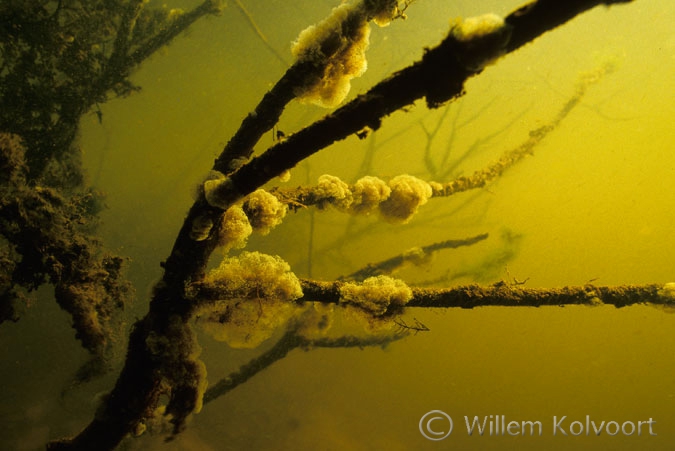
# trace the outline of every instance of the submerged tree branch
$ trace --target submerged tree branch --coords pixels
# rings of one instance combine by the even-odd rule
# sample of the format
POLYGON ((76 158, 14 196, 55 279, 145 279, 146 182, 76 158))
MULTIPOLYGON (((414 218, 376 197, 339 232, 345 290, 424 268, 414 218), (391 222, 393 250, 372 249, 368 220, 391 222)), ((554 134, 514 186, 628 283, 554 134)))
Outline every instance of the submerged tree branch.
POLYGON ((504 21, 504 27, 496 30, 486 38, 481 38, 476 42, 459 40, 453 31, 437 46, 427 50, 422 60, 396 73, 329 115, 274 146, 238 169, 213 190, 212 197, 219 208, 224 209, 323 148, 367 128, 375 130, 379 127, 382 119, 424 97, 430 107, 437 107, 455 97, 462 95, 464 82, 470 77, 482 72, 484 64, 516 49, 544 33, 566 22, 576 15, 597 5, 615 3, 611 1, 585 0, 566 2, 548 0, 533 2, 509 15, 504 21), (480 58, 469 58, 475 52, 480 58))
MULTIPOLYGON (((194 306, 187 291, 192 283, 201 279, 211 253, 215 248, 223 211, 235 202, 317 151, 366 127, 377 129, 382 118, 424 96, 429 106, 435 107, 461 94, 466 79, 480 72, 487 61, 509 52, 593 6, 615 2, 594 0, 557 1, 543 0, 516 11, 490 33, 469 39, 464 28, 455 28, 440 45, 427 51, 421 61, 399 72, 335 112, 270 149, 215 184, 216 188, 207 196, 203 192, 189 211, 169 257, 163 265, 165 270, 162 280, 156 285, 148 314, 134 326, 124 367, 114 388, 92 422, 75 438, 52 443, 50 449, 106 450, 115 448, 123 438, 153 414, 161 396, 169 396, 167 412, 171 413, 175 434, 184 427, 186 417, 201 408, 205 385, 205 372, 200 361, 189 322, 194 306), (206 239, 194 239, 193 226, 210 222, 214 227, 206 239)), ((547 302, 556 305, 566 299, 579 301, 588 298, 585 291, 553 296, 538 292, 494 286, 482 289, 470 287, 458 292, 450 290, 414 291, 408 306, 450 306, 442 304, 456 302, 457 306, 478 305, 478 299, 496 306, 503 295, 515 306, 532 297, 542 306, 547 302)), ((339 302, 339 282, 327 283, 303 281, 304 301, 339 302)), ((245 144, 233 153, 227 148, 216 162, 214 169, 227 173, 234 156, 245 156, 249 151, 245 144)), ((594 290, 590 299, 625 299, 608 289, 594 290)), ((656 286, 641 293, 647 297, 632 303, 661 299, 656 286)), ((275 113, 270 115, 271 127, 277 121, 275 113)), ((279 112, 284 105, 274 104, 272 108, 279 112)), ((254 140, 260 129, 248 141, 254 140)), ((265 113, 256 109, 255 115, 265 113)))
MULTIPOLYGON (((668 284, 602 286, 588 285, 556 288, 527 288, 522 285, 500 282, 489 286, 470 285, 444 289, 422 288, 412 288, 413 297, 405 307, 444 308, 462 308, 467 309, 490 306, 526 307, 577 305, 595 306, 604 305, 612 305, 618 308, 639 304, 651 304, 675 309, 675 286, 668 284)), ((344 283, 339 281, 333 282, 324 282, 309 280, 302 280, 303 296, 299 301, 307 302, 340 303, 340 290, 344 283)))

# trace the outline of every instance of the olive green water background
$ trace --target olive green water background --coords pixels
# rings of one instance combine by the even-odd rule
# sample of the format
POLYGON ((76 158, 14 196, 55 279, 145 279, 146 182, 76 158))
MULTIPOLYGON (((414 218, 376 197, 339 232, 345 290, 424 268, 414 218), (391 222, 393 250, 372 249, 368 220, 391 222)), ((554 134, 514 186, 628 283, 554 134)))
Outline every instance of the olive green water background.
MULTIPOLYGON (((446 108, 428 111, 422 102, 383 121, 382 128, 363 141, 351 136, 295 167, 287 186, 313 183, 326 172, 351 183, 366 173, 387 179, 403 173, 434 181, 423 158, 429 130, 444 121, 429 145, 431 157, 440 171, 444 153, 451 149, 445 167, 456 165, 447 177, 472 173, 527 139, 529 132, 549 122, 573 94, 579 74, 611 62, 617 70, 589 89, 581 104, 526 159, 484 190, 429 201, 407 225, 384 224, 375 217, 350 218, 334 211, 293 213, 268 236, 251 238, 248 249, 282 256, 298 275, 330 280, 416 246, 488 232, 490 239, 471 247, 439 253, 431 264, 395 274, 412 285, 450 275, 459 276, 439 285, 525 280, 528 287, 662 283, 675 281, 675 152, 673 74, 675 70, 675 7, 670 0, 636 0, 631 4, 595 9, 497 62, 466 84, 466 95, 446 108)), ((409 309, 404 318, 421 322, 430 329, 381 349, 318 349, 292 353, 233 392, 205 406, 174 443, 144 437, 124 445, 125 449, 190 450, 516 450, 670 450, 675 448, 675 314, 643 305, 619 309, 613 307, 481 308, 466 310, 409 309), (653 419, 656 434, 553 436, 553 415, 574 420, 635 421, 653 419), (544 426, 542 436, 468 436, 463 417, 505 415, 507 421, 540 420, 544 426), (455 421, 454 433, 439 443, 424 439, 417 426, 422 415, 435 408, 447 412, 455 421)), ((126 312, 129 324, 146 312, 150 287, 157 280, 196 187, 243 118, 286 69, 233 1, 220 17, 206 18, 143 66, 132 78, 144 89, 136 95, 102 105, 102 123, 93 112, 83 119, 80 139, 90 182, 108 195, 102 231, 107 245, 132 259, 129 274, 137 289, 137 302, 126 312)), ((97 397, 113 385, 117 372, 92 383, 61 393, 85 356, 74 339, 67 315, 59 311, 46 288, 21 322, 0 326, 2 356, 0 410, 3 430, 0 449, 37 450, 46 440, 77 432, 93 416, 97 397)), ((450 18, 495 12, 503 17, 523 2, 416 0, 407 11, 408 19, 372 29, 367 72, 352 83, 351 97, 421 57, 424 47, 437 44, 448 30, 450 18)), ((328 15, 336 0, 240 0, 270 45, 290 64, 290 44, 300 30, 328 15)), ((262 350, 234 350, 203 335, 200 340, 211 383, 216 381, 262 350)), ((329 111, 293 102, 278 126, 288 135, 329 111)), ((271 132, 261 140, 259 151, 275 143, 271 132)), ((193 3, 173 1, 166 6, 189 8, 193 3)))

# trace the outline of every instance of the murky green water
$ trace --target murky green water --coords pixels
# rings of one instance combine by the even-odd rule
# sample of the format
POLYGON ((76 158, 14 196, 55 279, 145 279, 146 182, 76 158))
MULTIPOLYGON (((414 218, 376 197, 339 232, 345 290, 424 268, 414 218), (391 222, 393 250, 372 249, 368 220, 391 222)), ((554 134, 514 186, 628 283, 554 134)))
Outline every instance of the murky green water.
MULTIPOLYGON (((326 172, 351 182, 368 173, 387 179, 405 172, 427 180, 470 174, 526 140, 531 131, 549 122, 573 94, 578 75, 612 60, 618 69, 590 88, 580 105, 528 157, 487 188, 431 201, 406 225, 383 224, 375 217, 349 217, 333 210, 293 213, 269 235, 250 239, 247 249, 282 256, 299 276, 330 280, 419 245, 489 232, 489 239, 471 247, 439 253, 430 265, 402 270, 395 275, 413 285, 447 277, 443 285, 518 279, 531 287, 659 283, 675 281, 674 238, 675 145, 672 75, 675 68, 675 10, 668 0, 636 0, 631 4, 595 9, 503 59, 466 84, 466 95, 446 108, 430 111, 420 101, 409 112, 392 114, 368 139, 349 138, 300 163, 285 186, 313 183, 326 172)), ((130 449, 205 450, 555 449, 670 450, 675 444, 675 316, 645 305, 618 309, 611 307, 482 308, 467 310, 408 309, 406 321, 418 320, 431 330, 381 348, 297 350, 224 397, 206 405, 182 435, 169 445, 146 437, 126 445, 130 449), (652 434, 554 435, 553 417, 585 423, 587 415, 598 422, 655 420, 652 434), (542 435, 468 435, 463 417, 505 416, 506 421, 541 421, 542 435), (448 413, 454 419, 454 432, 442 442, 427 441, 419 432, 420 417, 434 408, 448 413)), ((133 259, 129 274, 137 289, 137 300, 128 312, 129 323, 146 312, 149 289, 162 273, 158 263, 167 257, 196 187, 241 121, 285 69, 232 1, 221 17, 205 19, 142 67, 132 79, 144 88, 138 95, 104 104, 102 124, 92 112, 82 122, 81 142, 91 182, 108 194, 102 234, 108 246, 133 259)), ((76 432, 92 417, 96 394, 109 389, 116 375, 58 395, 85 355, 73 339, 66 315, 57 310, 45 289, 40 300, 19 323, 0 326, 3 434, 0 449, 36 449, 48 439, 76 432)), ((353 81, 352 96, 422 56, 422 47, 436 44, 447 31, 449 18, 493 12, 506 16, 520 2, 417 0, 407 10, 408 19, 372 31, 366 75, 353 81)), ((272 47, 290 63, 289 45, 299 31, 328 14, 337 1, 241 1, 272 47)), ((205 336, 200 338, 210 382, 215 382, 261 350, 234 350, 205 336)), ((288 135, 327 113, 325 109, 293 102, 277 126, 288 135)), ((260 151, 275 143, 271 133, 260 142, 260 151)))

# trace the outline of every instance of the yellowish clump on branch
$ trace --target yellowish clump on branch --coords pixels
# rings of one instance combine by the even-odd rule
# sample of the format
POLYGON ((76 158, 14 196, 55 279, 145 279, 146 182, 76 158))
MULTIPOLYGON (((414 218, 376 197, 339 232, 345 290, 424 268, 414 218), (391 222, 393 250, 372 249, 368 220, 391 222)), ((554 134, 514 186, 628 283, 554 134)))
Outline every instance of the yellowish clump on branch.
POLYGON ((391 179, 388 183, 376 177, 366 175, 351 186, 335 176, 325 174, 320 176, 317 186, 300 190, 286 190, 279 197, 286 199, 298 199, 299 204, 314 205, 323 210, 330 205, 342 212, 353 214, 367 215, 377 210, 385 220, 394 223, 407 223, 417 211, 420 206, 425 204, 438 190, 442 190, 445 186, 433 182, 429 183, 410 175, 400 175, 391 179))
POLYGON ((281 223, 287 212, 287 205, 278 200, 278 198, 262 189, 258 189, 252 193, 245 199, 242 207, 253 230, 263 235, 267 235, 272 229, 281 223))
POLYGON ((208 204, 214 207, 220 208, 224 210, 230 207, 230 200, 226 195, 232 187, 232 180, 223 174, 217 171, 211 171, 202 186, 205 198, 208 204))
POLYGON ((668 313, 675 313, 675 282, 670 282, 664 284, 657 292, 660 299, 665 302, 658 304, 650 304, 653 306, 668 313))
POLYGON ((426 182, 411 175, 399 175, 390 180, 389 185, 391 192, 390 196, 383 202, 379 204, 380 213, 385 220, 396 223, 406 223, 415 214, 419 206, 424 205, 432 195, 432 187, 426 182))
POLYGON ((317 200, 317 206, 320 208, 325 208, 328 204, 332 205, 339 210, 344 211, 349 208, 352 202, 352 194, 349 185, 337 177, 332 175, 324 174, 319 177, 317 186, 314 190, 313 193, 317 200))
POLYGON ((669 283, 664 284, 662 288, 658 290, 658 295, 664 298, 672 301, 675 302, 675 283, 671 282, 669 283))
POLYGON ((254 230, 262 235, 266 235, 276 226, 281 223, 287 212, 288 207, 274 196, 263 189, 259 189, 247 196, 241 204, 236 204, 228 208, 223 215, 218 237, 218 244, 223 247, 225 252, 231 249, 245 247, 248 238, 254 230))
POLYGON ((340 303, 354 306, 374 316, 381 316, 386 314, 388 310, 403 307, 413 296, 412 291, 403 281, 382 275, 365 279, 362 283, 356 283, 348 282, 343 284, 340 288, 340 303))
POLYGON ((370 29, 368 22, 373 19, 380 26, 386 25, 393 19, 401 15, 396 0, 365 0, 354 4, 344 3, 334 8, 329 16, 318 23, 303 30, 292 44, 291 51, 296 60, 312 60, 325 63, 326 67, 321 78, 312 80, 296 92, 299 99, 306 102, 329 108, 339 105, 349 93, 351 79, 362 75, 368 67, 365 54, 369 44, 370 29))
POLYGON ((398 0, 371 0, 364 2, 365 8, 371 10, 372 21, 380 27, 387 27, 395 18, 405 18, 403 11, 412 0, 408 0, 401 2, 398 0))
POLYGON ((253 230, 248 218, 241 206, 237 205, 233 205, 224 213, 218 237, 219 245, 223 247, 226 252, 234 248, 238 249, 246 246, 247 240, 253 230))
POLYGON ((362 283, 346 282, 340 288, 340 304, 343 308, 345 318, 349 321, 353 321, 370 334, 383 332, 396 326, 395 318, 403 312, 403 308, 413 297, 412 291, 403 281, 383 275, 366 278, 362 283))
POLYGON ((214 224, 212 219, 205 215, 199 215, 192 221, 190 233, 190 239, 197 241, 201 241, 206 240, 209 236, 214 224))
POLYGON ((510 28, 505 24, 504 19, 495 14, 487 14, 456 21, 452 25, 452 35, 462 46, 457 55, 463 65, 473 71, 478 71, 497 60, 502 55, 510 35, 510 28))
POLYGON ((257 252, 244 252, 239 256, 224 259, 219 267, 208 273, 203 281, 223 293, 224 298, 208 305, 201 307, 197 314, 204 330, 218 340, 227 342, 231 347, 242 348, 254 348, 271 336, 278 327, 286 323, 298 308, 293 301, 303 296, 299 280, 290 270, 289 265, 279 257, 267 255, 257 252))
POLYGON ((389 197, 391 193, 391 188, 382 180, 373 176, 366 176, 356 181, 352 190, 353 201, 349 208, 353 213, 360 214, 368 214, 377 209, 380 203, 389 197))

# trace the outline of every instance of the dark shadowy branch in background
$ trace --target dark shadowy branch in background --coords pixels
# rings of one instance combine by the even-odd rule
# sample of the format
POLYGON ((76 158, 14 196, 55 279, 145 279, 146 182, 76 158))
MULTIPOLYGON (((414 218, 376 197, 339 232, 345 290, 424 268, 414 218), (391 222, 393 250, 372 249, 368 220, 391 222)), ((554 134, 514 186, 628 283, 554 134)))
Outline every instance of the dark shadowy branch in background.
POLYGON ((204 395, 204 404, 208 403, 228 393, 274 363, 284 358, 293 350, 298 348, 308 350, 315 348, 350 348, 355 347, 362 348, 375 346, 384 348, 391 343, 410 335, 405 331, 399 331, 394 333, 368 336, 364 337, 348 336, 333 338, 326 337, 316 338, 308 338, 298 334, 297 327, 290 327, 272 348, 242 366, 237 370, 209 387, 204 395))
POLYGON ((224 0, 204 0, 201 4, 189 11, 181 14, 174 18, 170 24, 162 29, 163 30, 141 45, 130 54, 128 58, 127 66, 136 66, 138 65, 162 47, 168 44, 181 33, 186 30, 198 20, 208 15, 217 15, 221 13, 224 7, 224 0))
POLYGON ((447 240, 420 247, 413 248, 401 254, 383 261, 369 264, 361 269, 346 276, 340 278, 340 280, 348 280, 361 281, 369 277, 390 274, 394 271, 409 263, 415 265, 421 264, 429 260, 434 252, 445 249, 451 249, 466 246, 470 246, 488 238, 488 234, 487 233, 464 239, 456 240, 447 240))
POLYGON ((443 197, 466 191, 483 187, 500 177, 505 170, 513 166, 527 156, 532 155, 537 145, 556 128, 579 103, 585 94, 588 87, 598 82, 605 75, 613 72, 614 68, 610 63, 593 71, 583 74, 577 83, 574 95, 568 100, 555 117, 549 123, 530 132, 528 139, 519 146, 504 153, 499 160, 482 169, 476 171, 469 176, 461 176, 449 182, 433 186, 433 197, 443 197))

